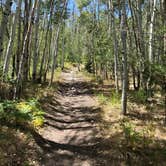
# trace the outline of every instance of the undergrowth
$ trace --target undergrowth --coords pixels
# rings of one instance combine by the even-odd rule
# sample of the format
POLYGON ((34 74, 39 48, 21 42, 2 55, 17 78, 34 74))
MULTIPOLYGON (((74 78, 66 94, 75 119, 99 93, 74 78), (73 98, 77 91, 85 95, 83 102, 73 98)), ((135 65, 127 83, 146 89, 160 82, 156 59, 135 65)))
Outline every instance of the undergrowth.
POLYGON ((111 92, 109 96, 107 96, 102 93, 97 94, 98 101, 102 104, 100 105, 110 105, 115 106, 116 104, 116 106, 119 105, 120 105, 120 100, 121 102, 120 95, 121 94, 119 94, 114 91, 112 92, 111 92))
POLYGON ((34 127, 39 127, 43 125, 44 121, 44 113, 40 106, 39 102, 35 99, 29 99, 31 100, 23 101, 14 101, 6 100, 1 103, 0 104, 0 119, 1 121, 13 124, 17 124, 30 125, 34 127))
POLYGON ((127 146, 131 146, 132 148, 141 147, 145 148, 149 146, 149 145, 153 143, 153 139, 155 134, 155 129, 152 123, 150 123, 146 126, 144 128, 138 129, 137 126, 128 119, 126 118, 125 118, 121 121, 120 125, 124 134, 125 139, 126 143, 127 146))
POLYGON ((137 102, 142 103, 146 103, 148 97, 145 91, 143 90, 138 90, 140 91, 136 91, 132 92, 132 98, 137 102))

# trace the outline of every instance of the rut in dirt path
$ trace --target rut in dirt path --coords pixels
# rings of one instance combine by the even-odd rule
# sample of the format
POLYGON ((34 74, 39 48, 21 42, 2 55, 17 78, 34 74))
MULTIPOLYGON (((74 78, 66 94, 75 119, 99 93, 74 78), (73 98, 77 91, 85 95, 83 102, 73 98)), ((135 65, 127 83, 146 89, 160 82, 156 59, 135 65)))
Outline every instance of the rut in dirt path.
POLYGON ((67 71, 63 72, 61 76, 62 80, 59 86, 59 94, 55 93, 53 97, 46 99, 44 109, 45 107, 46 115, 45 114, 46 121, 44 129, 41 135, 37 135, 36 139, 38 143, 43 149, 42 164, 44 166, 84 166, 101 165, 105 165, 103 160, 99 160, 98 149, 100 145, 101 137, 100 132, 98 128, 98 124, 99 114, 101 110, 99 106, 92 96, 92 85, 86 81, 76 74, 76 71, 67 71))

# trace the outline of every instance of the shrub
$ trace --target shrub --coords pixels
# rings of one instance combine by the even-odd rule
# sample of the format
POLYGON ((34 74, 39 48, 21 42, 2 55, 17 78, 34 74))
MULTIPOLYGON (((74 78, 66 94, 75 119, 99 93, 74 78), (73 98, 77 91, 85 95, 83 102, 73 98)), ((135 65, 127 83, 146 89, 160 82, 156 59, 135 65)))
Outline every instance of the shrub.
POLYGON ((144 90, 140 90, 135 92, 134 93, 134 97, 136 101, 137 99, 137 102, 145 103, 147 99, 147 95, 145 91, 144 90))
POLYGON ((119 94, 114 91, 114 92, 111 93, 111 104, 113 105, 117 105, 121 103, 121 98, 120 94, 119 94))
POLYGON ((146 127, 138 131, 137 129, 136 131, 136 126, 133 124, 128 120, 123 120, 121 124, 123 132, 124 132, 125 137, 127 144, 127 145, 136 146, 141 146, 146 147, 150 145, 153 141, 152 142, 154 135, 154 128, 152 124, 150 124, 146 127))
POLYGON ((42 126, 44 122, 44 113, 42 109, 41 109, 39 104, 37 100, 36 99, 32 99, 28 101, 12 102, 14 101, 4 101, 4 102, 0 104, 0 119, 6 122, 20 124, 31 124, 35 127, 42 126))
POLYGON ((104 105, 105 104, 108 102, 108 97, 104 96, 104 94, 103 93, 99 93, 101 94, 97 94, 99 95, 97 96, 100 103, 104 105))
POLYGON ((141 137, 140 133, 136 131, 136 129, 135 125, 128 121, 126 122, 122 122, 122 124, 121 124, 125 137, 125 138, 127 142, 127 144, 132 145, 130 146, 135 146, 137 144, 141 142, 141 137))

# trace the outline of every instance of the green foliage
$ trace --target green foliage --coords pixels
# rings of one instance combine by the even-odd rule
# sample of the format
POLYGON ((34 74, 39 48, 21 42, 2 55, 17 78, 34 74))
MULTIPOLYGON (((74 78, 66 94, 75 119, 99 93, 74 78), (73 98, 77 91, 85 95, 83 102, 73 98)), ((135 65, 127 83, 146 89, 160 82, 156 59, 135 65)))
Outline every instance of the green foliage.
POLYGON ((141 90, 133 92, 134 101, 135 99, 136 101, 141 103, 145 103, 147 99, 147 94, 144 90, 141 90))
POLYGON ((81 10, 85 7, 87 7, 90 3, 92 1, 88 0, 76 0, 77 5, 80 10, 81 10))
POLYGON ((125 138, 127 142, 127 144, 132 145, 130 146, 135 146, 137 144, 141 142, 141 137, 140 133, 136 131, 136 129, 135 125, 129 122, 130 121, 126 121, 121 124, 125 137, 125 138))
POLYGON ((32 99, 28 101, 22 101, 18 102, 10 101, 7 100, 0 104, 0 119, 6 122, 20 124, 31 124, 35 127, 42 126, 44 122, 44 113, 40 107, 40 106, 37 100, 36 99, 32 99))
POLYGON ((154 136, 154 128, 152 124, 147 125, 145 128, 139 130, 137 129, 136 131, 136 126, 127 119, 123 119, 121 123, 121 125, 123 132, 124 133, 127 145, 134 147, 137 146, 141 146, 146 147, 148 146, 153 142, 152 139, 154 136))
POLYGON ((103 105, 107 104, 111 105, 115 105, 113 106, 118 105, 119 105, 121 100, 121 98, 120 94, 117 93, 113 91, 112 93, 111 91, 111 95, 107 96, 102 93, 101 93, 97 95, 99 102, 103 105))
POLYGON ((99 101, 102 105, 105 105, 108 101, 108 97, 107 97, 103 95, 105 94, 101 93, 97 95, 97 97, 99 101))
POLYGON ((114 91, 111 93, 111 104, 114 105, 119 105, 121 102, 121 95, 118 93, 114 91))
POLYGON ((166 74, 166 66, 161 65, 157 64, 153 64, 155 65, 152 65, 152 79, 154 83, 159 85, 162 86, 165 84, 166 74))

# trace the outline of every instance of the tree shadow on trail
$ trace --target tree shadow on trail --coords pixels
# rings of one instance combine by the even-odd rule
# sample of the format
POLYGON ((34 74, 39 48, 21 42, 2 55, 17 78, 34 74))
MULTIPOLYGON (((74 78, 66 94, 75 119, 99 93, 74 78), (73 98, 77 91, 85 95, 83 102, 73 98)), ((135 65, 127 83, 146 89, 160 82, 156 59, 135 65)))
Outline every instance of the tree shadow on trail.
POLYGON ((70 95, 92 95, 94 92, 95 85, 89 82, 82 81, 79 81, 75 82, 59 82, 58 85, 59 88, 58 89, 62 96, 63 95, 67 96, 70 95))
POLYGON ((47 97, 42 100, 43 108, 46 112, 45 117, 45 126, 46 134, 39 135, 38 133, 34 132, 32 134, 36 142, 43 150, 44 155, 43 158, 43 163, 47 166, 58 165, 56 166, 81 165, 108 165, 109 158, 107 154, 103 154, 100 152, 106 150, 108 146, 103 146, 101 136, 98 130, 98 123, 100 120, 100 116, 101 108, 91 105, 86 105, 86 103, 89 99, 89 96, 91 96, 93 89, 92 85, 86 82, 77 82, 69 83, 60 83, 59 87, 58 92, 61 98, 55 95, 51 97, 47 97), (66 100, 61 97, 64 96, 70 101, 60 101, 62 100, 66 100), (84 102, 84 97, 86 98, 84 102), (85 97, 88 96, 88 99, 85 97))

